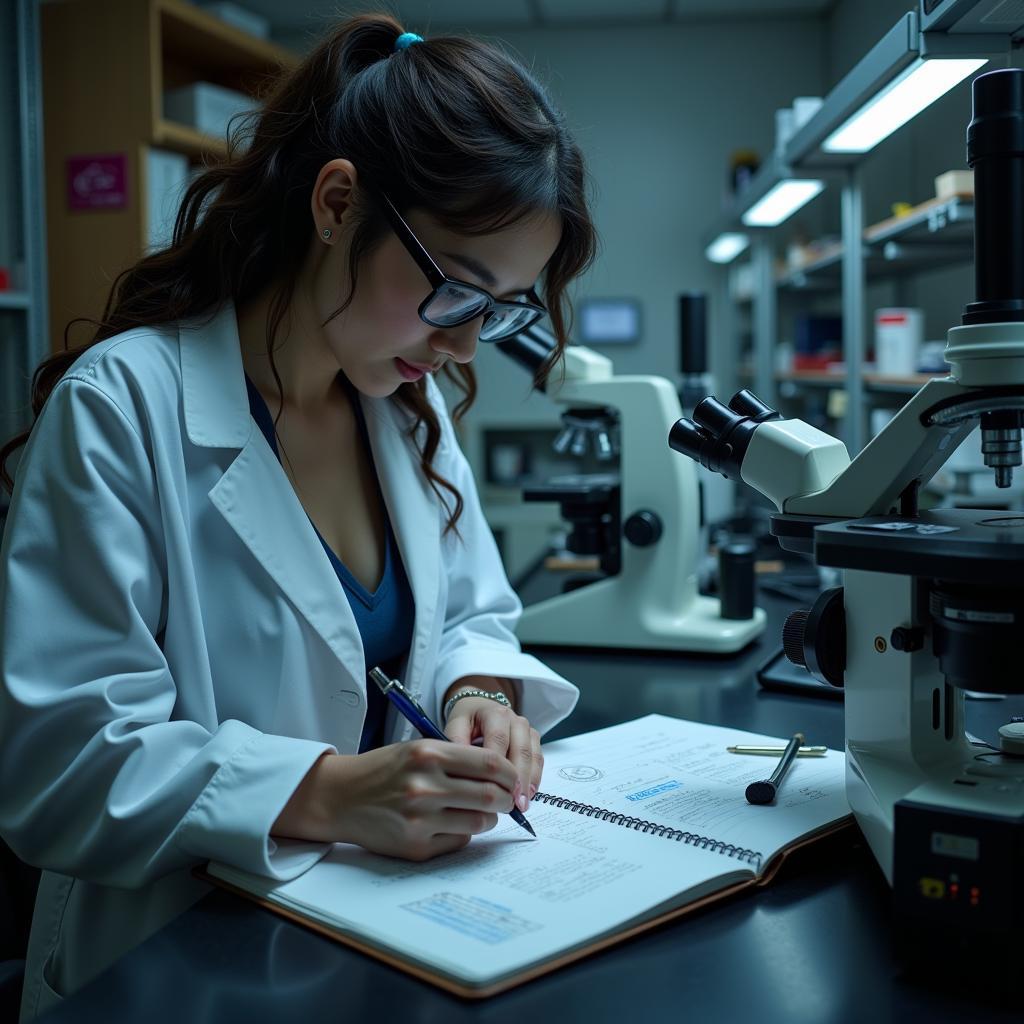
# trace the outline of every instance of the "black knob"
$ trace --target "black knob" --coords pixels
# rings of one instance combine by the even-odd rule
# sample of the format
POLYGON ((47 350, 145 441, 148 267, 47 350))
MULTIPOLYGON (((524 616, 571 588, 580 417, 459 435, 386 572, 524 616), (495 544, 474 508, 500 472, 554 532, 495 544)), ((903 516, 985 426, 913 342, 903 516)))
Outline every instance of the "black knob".
POLYGON ((924 644, 924 630, 919 627, 898 627, 892 630, 890 637, 891 646, 896 650, 908 653, 923 649, 924 644))
POLYGON ((790 614, 783 627, 783 646, 786 656, 792 663, 805 666, 812 675, 821 681, 837 687, 843 687, 846 656, 846 637, 845 612, 842 587, 821 592, 810 611, 799 610, 790 614))
POLYGON ((755 566, 755 545, 749 541, 732 541, 722 545, 719 549, 719 591, 721 602, 721 618, 736 620, 750 620, 754 615, 754 603, 756 583, 755 566))
POLYGON ((631 515, 626 521, 624 528, 625 538, 638 547, 650 546, 658 541, 662 534, 662 523, 660 517, 654 512, 647 510, 642 510, 631 515))
POLYGON ((797 665, 806 667, 806 657, 804 651, 804 642, 809 614, 808 610, 802 609, 792 612, 786 619, 783 628, 783 646, 785 655, 790 662, 797 665))

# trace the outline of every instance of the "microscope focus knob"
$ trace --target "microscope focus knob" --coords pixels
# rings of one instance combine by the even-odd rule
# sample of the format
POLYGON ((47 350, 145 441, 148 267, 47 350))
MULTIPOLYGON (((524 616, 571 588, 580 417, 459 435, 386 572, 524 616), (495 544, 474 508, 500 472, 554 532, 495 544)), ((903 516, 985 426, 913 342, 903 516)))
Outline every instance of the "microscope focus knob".
POLYGON ((791 663, 806 667, 806 659, 804 653, 804 641, 809 613, 805 608, 790 613, 787 617, 784 624, 782 637, 785 656, 791 663))
POLYGON ((663 529, 661 519, 655 512, 647 510, 641 510, 629 516, 624 525, 624 532, 626 539, 635 546, 644 547, 652 545, 660 539, 663 529))
POLYGON ((797 610, 787 617, 783 630, 783 648, 788 659, 795 664, 805 666, 814 677, 835 687, 843 687, 846 657, 846 630, 843 588, 837 587, 822 592, 810 610, 797 610))
POLYGON ((901 627, 893 628, 890 637, 890 644, 893 649, 909 653, 923 649, 925 636, 923 628, 917 627, 901 627))

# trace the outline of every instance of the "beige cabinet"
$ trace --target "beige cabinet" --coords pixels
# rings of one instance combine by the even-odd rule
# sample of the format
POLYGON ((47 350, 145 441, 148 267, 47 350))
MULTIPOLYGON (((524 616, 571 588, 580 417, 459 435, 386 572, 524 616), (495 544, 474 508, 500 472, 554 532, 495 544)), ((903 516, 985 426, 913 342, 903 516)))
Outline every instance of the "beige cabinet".
MULTIPOLYGON (((116 276, 148 249, 152 230, 147 175, 151 148, 183 154, 192 165, 226 155, 226 140, 164 117, 163 93, 201 81, 258 97, 282 69, 295 65, 295 55, 271 42, 249 35, 180 0, 66 0, 41 6, 45 173, 51 337, 57 345, 68 322, 76 317, 99 318, 116 276)), ((69 336, 73 346, 89 337, 91 329, 80 325, 69 336)))

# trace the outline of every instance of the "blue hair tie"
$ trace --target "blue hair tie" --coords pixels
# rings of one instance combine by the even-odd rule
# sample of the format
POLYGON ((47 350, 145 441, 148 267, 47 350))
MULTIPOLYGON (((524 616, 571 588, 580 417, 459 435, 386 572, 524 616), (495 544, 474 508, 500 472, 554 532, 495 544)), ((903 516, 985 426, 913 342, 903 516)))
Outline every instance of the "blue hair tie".
POLYGON ((420 43, 424 41, 422 37, 415 33, 411 32, 405 32, 397 37, 394 46, 395 51, 404 50, 416 43, 420 43))

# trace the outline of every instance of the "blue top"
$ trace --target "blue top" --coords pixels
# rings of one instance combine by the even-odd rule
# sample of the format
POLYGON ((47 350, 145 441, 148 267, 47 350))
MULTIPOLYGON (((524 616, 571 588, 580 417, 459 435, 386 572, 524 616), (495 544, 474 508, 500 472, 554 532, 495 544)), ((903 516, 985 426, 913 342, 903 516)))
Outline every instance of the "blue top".
MULTIPOLYGON (((385 517, 385 562, 383 576, 372 594, 352 574, 332 550, 310 520, 341 583, 356 621, 364 649, 366 667, 380 666, 391 676, 394 663, 404 656, 410 645, 413 628, 415 607, 411 590, 382 496, 381 503, 385 517)), ((359 747, 360 752, 379 746, 382 740, 388 702, 379 689, 367 681, 367 711, 359 747)), ((251 413, 280 462, 272 416, 265 402, 247 374, 245 377, 251 413)), ((346 379, 339 375, 349 393, 358 424, 361 440, 372 462, 372 457, 364 415, 358 397, 346 379)))

